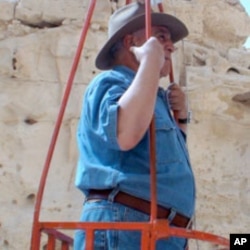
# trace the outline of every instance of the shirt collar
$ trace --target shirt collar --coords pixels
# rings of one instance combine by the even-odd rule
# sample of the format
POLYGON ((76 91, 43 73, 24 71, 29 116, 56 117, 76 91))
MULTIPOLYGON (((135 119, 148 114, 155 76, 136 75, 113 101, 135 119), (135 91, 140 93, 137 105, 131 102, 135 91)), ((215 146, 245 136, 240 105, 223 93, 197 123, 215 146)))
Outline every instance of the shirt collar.
POLYGON ((126 66, 122 65, 117 65, 113 67, 112 70, 124 73, 126 75, 129 77, 134 78, 134 77, 136 73, 135 71, 126 66))

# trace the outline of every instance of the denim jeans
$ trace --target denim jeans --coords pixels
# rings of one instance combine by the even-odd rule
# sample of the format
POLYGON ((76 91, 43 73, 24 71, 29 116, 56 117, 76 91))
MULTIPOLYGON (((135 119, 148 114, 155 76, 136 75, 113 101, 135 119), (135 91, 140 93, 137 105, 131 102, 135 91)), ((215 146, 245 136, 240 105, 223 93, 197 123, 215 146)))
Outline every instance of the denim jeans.
MULTIPOLYGON (((147 215, 138 211, 125 206, 118 203, 113 203, 112 200, 97 200, 95 201, 89 201, 85 202, 82 213, 81 221, 88 222, 144 222, 149 221, 150 217, 147 215)), ((141 240, 141 235, 140 231, 109 230, 96 230, 94 236, 94 250, 140 250, 141 240)), ((158 250, 184 250, 187 242, 185 239, 172 237, 172 238, 165 239, 157 241, 156 248, 158 250)), ((89 250, 85 248, 85 234, 83 230, 77 230, 75 234, 74 245, 74 250, 89 250)))

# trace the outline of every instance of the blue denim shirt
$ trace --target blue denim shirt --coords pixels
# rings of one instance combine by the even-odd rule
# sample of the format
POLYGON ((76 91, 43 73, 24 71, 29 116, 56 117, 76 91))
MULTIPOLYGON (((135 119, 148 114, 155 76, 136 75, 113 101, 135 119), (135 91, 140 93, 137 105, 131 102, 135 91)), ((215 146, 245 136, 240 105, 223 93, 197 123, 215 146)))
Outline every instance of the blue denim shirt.
MULTIPOLYGON (((118 101, 119 99, 127 89, 135 76, 135 72, 124 66, 116 66, 111 70, 103 72, 95 77, 86 90, 83 102, 83 107, 77 133, 77 137, 79 152, 79 160, 78 162, 75 185, 87 195, 88 189, 108 189, 118 187, 122 191, 150 201, 150 170, 149 147, 149 132, 147 132, 137 146, 130 150, 126 151, 122 151, 119 147, 117 139, 117 118, 119 106, 118 101)), ((159 87, 155 109, 156 144, 157 192, 158 204, 175 210, 189 217, 193 216, 195 203, 195 190, 194 177, 191 168, 185 141, 185 136, 177 126, 171 115, 166 97, 165 91, 159 87)))

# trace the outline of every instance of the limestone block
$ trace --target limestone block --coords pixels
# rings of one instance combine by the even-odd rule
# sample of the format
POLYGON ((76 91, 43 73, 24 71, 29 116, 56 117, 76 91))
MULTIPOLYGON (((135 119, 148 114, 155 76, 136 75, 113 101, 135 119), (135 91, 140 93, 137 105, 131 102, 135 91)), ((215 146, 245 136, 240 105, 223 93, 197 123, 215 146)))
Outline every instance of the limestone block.
POLYGON ((249 192, 246 186, 248 182, 247 178, 242 177, 249 175, 249 170, 243 166, 247 166, 249 150, 248 144, 249 138, 246 133, 250 127, 239 125, 218 119, 218 116, 213 117, 204 115, 203 116, 204 120, 199 125, 194 123, 189 135, 193 140, 198 142, 197 138, 206 138, 206 143, 195 143, 190 147, 190 151, 194 158, 195 171, 197 175, 197 185, 201 187, 198 191, 198 202, 197 206, 201 208, 197 210, 197 224, 198 229, 205 230, 218 233, 227 237, 231 230, 236 230, 242 233, 248 229, 247 223, 236 229, 237 221, 248 214, 247 210, 249 198, 249 192), (237 211, 241 211, 238 218, 230 216, 237 211), (241 151, 241 164, 236 157, 241 151), (215 227, 218 222, 222 225, 221 229, 215 227), (204 132, 204 125, 209 129, 204 132), (227 142, 227 148, 222 141, 227 142), (235 166, 230 169, 229 166, 235 166), (237 133, 241 130, 241 134, 237 133))
POLYGON ((41 22, 42 21, 42 17, 41 8, 42 0, 35 1, 32 6, 32 1, 28 0, 25 1, 19 1, 17 6, 16 8, 16 12, 15 17, 25 23, 30 23, 37 24, 41 22))
MULTIPOLYGON (((70 26, 63 26, 61 29, 57 28, 50 30, 43 30, 16 38, 16 39, 9 38, 5 40, 0 41, 0 71, 2 74, 9 75, 16 78, 38 80, 43 80, 51 82, 58 82, 65 83, 67 80, 70 72, 79 42, 81 29, 70 26)), ((96 72, 94 62, 96 55, 96 48, 101 48, 105 36, 99 36, 90 29, 87 36, 75 79, 76 82, 87 83, 89 82, 91 78, 86 76, 93 76, 96 72)))
MULTIPOLYGON (((187 66, 191 65, 197 67, 206 67, 206 70, 210 70, 213 72, 221 74, 237 74, 244 77, 250 75, 248 57, 249 59, 249 54, 246 50, 240 49, 230 49, 228 55, 224 55, 220 53, 216 50, 210 49, 205 46, 195 44, 184 41, 184 47, 179 47, 179 49, 184 56, 179 57, 178 63, 174 61, 177 69, 183 64, 187 66)), ((181 54, 178 51, 176 52, 181 54)))
POLYGON ((9 48, 5 46, 4 47, 2 42, 0 42, 0 70, 1 74, 4 74, 11 75, 12 70, 13 72, 12 63, 12 57, 13 51, 9 48))
POLYGON ((208 48, 204 46, 195 44, 194 43, 190 43, 186 41, 184 44, 185 44, 183 51, 184 57, 183 63, 187 66, 199 67, 206 68, 206 70, 210 70, 214 72, 223 73, 227 71, 230 66, 230 62, 216 51, 208 48))
POLYGON ((94 13, 93 18, 93 22, 96 23, 97 23, 101 26, 103 30, 107 29, 108 22, 109 18, 113 11, 112 7, 111 2, 110 0, 104 0, 102 1, 97 1, 97 2, 94 13))
POLYGON ((80 1, 73 1, 70 6, 68 1, 53 1, 38 0, 34 2, 31 0, 21 0, 18 4, 16 10, 16 18, 27 24, 32 25, 38 25, 42 26, 46 24, 56 25, 58 24, 67 17, 70 18, 71 15, 76 17, 77 15, 83 7, 81 6, 80 1), (64 7, 69 7, 67 12, 64 7), (67 6, 62 6, 65 5, 67 6))
POLYGON ((16 3, 19 1, 17 0, 0 0, 0 11, 1 9, 0 21, 9 21, 13 19, 14 18, 14 14, 16 3))
POLYGON ((197 178, 198 193, 197 214, 197 229, 218 233, 227 237, 230 232, 235 230, 242 232, 248 230, 247 223, 236 230, 237 218, 230 216, 240 210, 238 219, 249 215, 249 202, 250 194, 246 186, 249 185, 249 180, 243 176, 249 176, 249 169, 245 167, 249 161, 249 122, 250 118, 249 107, 242 104, 233 102, 231 98, 237 93, 249 91, 249 77, 242 77, 225 74, 218 72, 209 71, 204 67, 187 67, 187 74, 189 105, 192 112, 193 119, 189 131, 189 146, 191 157, 197 178), (221 229, 217 228, 218 221, 224 226, 221 229))
MULTIPOLYGON (((84 20, 86 16, 90 1, 86 1, 78 0, 74 1, 52 0, 39 0, 35 1, 29 0, 20 0, 16 8, 16 18, 22 21, 23 23, 40 27, 47 26, 56 26, 60 25, 63 21, 67 19, 72 20, 84 20)), ((109 1, 105 0, 106 1, 97 1, 97 2, 93 18, 96 22, 103 23, 107 18, 111 12, 109 1), (108 8, 110 11, 107 11, 108 8)))
POLYGON ((221 1, 209 1, 204 9, 204 31, 203 29, 204 35, 204 43, 208 45, 218 49, 225 52, 227 48, 234 47, 238 47, 244 43, 247 37, 250 32, 249 22, 250 18, 247 14, 231 5, 230 4, 226 5, 221 1), (243 17, 241 18, 232 18, 232 16, 236 17, 240 15, 243 17))
POLYGON ((228 60, 236 65, 247 69, 250 70, 250 51, 235 48, 231 48, 228 52, 228 60))
POLYGON ((201 5, 199 1, 191 1, 184 0, 180 1, 163 1, 164 11, 165 12, 174 16, 175 16, 185 23, 189 31, 189 35, 187 39, 189 40, 189 39, 193 41, 200 41, 202 36, 203 30, 203 17, 204 3, 202 4, 201 5))

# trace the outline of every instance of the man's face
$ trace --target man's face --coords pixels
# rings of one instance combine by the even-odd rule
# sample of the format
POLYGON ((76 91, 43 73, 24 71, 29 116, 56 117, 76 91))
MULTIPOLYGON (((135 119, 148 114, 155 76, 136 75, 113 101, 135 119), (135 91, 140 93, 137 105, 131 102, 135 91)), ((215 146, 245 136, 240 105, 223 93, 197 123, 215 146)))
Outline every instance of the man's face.
MULTIPOLYGON (((171 67, 171 54, 174 50, 173 42, 172 42, 170 33, 166 27, 162 26, 153 26, 151 32, 152 36, 156 37, 163 47, 165 56, 165 61, 160 73, 161 78, 162 77, 166 76, 170 73, 171 67)), ((146 40, 145 29, 141 29, 133 33, 134 37, 135 35, 136 42, 135 46, 141 46, 146 40)))

